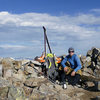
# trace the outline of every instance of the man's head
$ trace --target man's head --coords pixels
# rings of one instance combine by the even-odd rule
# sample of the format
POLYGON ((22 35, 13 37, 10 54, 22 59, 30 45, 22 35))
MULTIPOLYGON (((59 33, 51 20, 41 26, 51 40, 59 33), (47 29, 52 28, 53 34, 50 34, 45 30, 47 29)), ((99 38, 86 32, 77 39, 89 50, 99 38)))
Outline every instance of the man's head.
POLYGON ((73 56, 74 52, 74 48, 70 47, 68 50, 70 56, 73 56))

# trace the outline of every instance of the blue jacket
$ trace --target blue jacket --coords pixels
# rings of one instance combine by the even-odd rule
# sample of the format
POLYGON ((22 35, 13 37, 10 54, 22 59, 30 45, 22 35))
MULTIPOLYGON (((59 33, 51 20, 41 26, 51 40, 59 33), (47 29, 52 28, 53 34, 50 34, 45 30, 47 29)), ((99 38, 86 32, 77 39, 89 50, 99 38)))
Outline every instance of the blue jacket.
POLYGON ((63 67, 67 67, 66 66, 65 64, 68 60, 70 64, 72 69, 74 69, 75 73, 76 72, 80 69, 82 68, 80 60, 76 54, 75 53, 72 57, 69 55, 65 57, 61 63, 63 67))

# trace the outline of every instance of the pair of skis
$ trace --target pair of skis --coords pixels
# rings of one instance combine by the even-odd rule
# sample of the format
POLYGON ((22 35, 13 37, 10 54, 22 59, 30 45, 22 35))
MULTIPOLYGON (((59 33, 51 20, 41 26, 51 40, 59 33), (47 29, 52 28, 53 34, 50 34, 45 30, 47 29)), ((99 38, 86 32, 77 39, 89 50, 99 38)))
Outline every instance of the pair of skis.
POLYGON ((47 43, 50 53, 52 53, 52 52, 48 39, 46 32, 46 29, 43 25, 44 35, 44 47, 45 57, 46 55, 46 43, 47 43))

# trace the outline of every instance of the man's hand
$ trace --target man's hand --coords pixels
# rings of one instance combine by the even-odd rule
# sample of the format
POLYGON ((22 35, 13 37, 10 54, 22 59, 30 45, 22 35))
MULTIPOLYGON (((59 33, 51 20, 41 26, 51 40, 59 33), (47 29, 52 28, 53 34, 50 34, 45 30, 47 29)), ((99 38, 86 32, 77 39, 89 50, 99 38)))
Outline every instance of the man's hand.
POLYGON ((75 76, 75 72, 74 70, 71 74, 71 76, 75 76))
POLYGON ((67 72, 68 70, 67 66, 66 68, 65 66, 64 71, 67 72))

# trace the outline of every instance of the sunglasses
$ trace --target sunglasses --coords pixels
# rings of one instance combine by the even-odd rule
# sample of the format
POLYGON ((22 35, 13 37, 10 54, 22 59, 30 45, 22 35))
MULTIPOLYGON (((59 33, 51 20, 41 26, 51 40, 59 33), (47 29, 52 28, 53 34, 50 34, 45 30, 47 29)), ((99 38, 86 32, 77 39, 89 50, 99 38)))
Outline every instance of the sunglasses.
POLYGON ((69 53, 74 53, 74 51, 69 51, 69 53))

